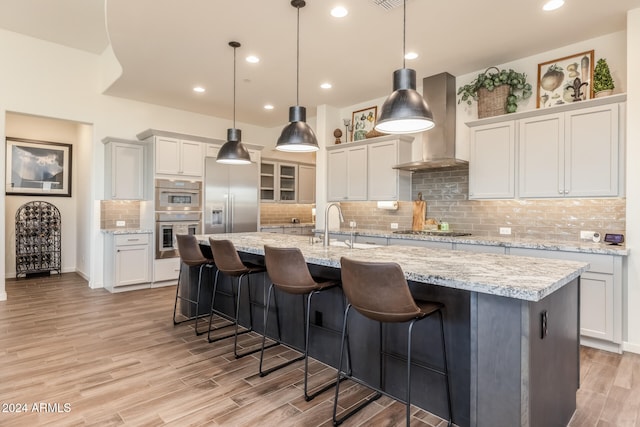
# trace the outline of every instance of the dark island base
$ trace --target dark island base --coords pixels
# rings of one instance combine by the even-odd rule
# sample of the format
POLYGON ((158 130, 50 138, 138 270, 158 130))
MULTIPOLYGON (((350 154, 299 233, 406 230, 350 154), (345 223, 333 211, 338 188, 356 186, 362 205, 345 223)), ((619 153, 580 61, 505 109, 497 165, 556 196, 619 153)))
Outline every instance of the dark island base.
MULTIPOLYGON (((445 306, 445 336, 449 363, 454 423, 459 426, 533 426, 566 426, 575 409, 579 375, 578 312, 578 278, 539 302, 533 302, 411 282, 409 287, 416 298, 442 302, 445 306), (541 334, 546 311, 546 334, 541 334)), ((353 375, 372 384, 379 384, 381 371, 384 387, 390 394, 404 398, 407 325, 380 325, 354 312, 349 323, 353 375), (383 363, 378 362, 381 350, 383 363)), ((438 325, 435 318, 418 322, 414 330, 412 381, 412 403, 443 418, 448 418, 444 378, 426 369, 422 365, 443 368, 438 325)), ((311 309, 310 356, 337 368, 344 306, 342 290, 334 289, 314 296, 311 309)), ((298 348, 303 348, 303 299, 299 296, 277 293, 282 340, 298 348)), ((263 334, 263 308, 270 282, 267 275, 259 275, 251 278, 251 306, 255 330, 263 334)), ((203 275, 202 300, 201 314, 207 314, 214 274, 210 271, 203 275)), ((234 313, 233 298, 225 295, 216 295, 216 308, 228 314, 234 313)), ((197 286, 198 269, 183 268, 183 279, 190 284, 187 292, 194 294, 197 286)), ((339 279, 340 271, 334 268, 310 265, 313 275, 339 279)), ((242 325, 249 325, 247 293, 243 287, 240 321, 242 325)), ((231 284, 229 278, 221 276, 220 291, 231 292, 231 284)), ((243 259, 256 263, 264 262, 261 256, 241 254, 243 259)), ((270 321, 268 336, 277 337, 276 321, 270 321)), ((181 308, 185 314, 193 314, 193 309, 183 304, 181 308)), ((270 317, 276 315, 272 306, 270 317)))

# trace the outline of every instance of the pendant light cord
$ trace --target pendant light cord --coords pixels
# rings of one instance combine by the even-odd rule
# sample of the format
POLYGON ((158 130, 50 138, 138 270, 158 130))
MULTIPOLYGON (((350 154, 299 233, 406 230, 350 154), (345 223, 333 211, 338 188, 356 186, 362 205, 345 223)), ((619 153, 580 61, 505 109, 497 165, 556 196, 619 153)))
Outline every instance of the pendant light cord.
POLYGON ((406 68, 406 0, 404 0, 403 3, 403 68, 406 68))
POLYGON ((297 48, 296 56, 297 54, 296 77, 296 105, 299 105, 299 70, 300 42, 300 8, 298 5, 297 10, 297 48))
POLYGON ((236 126, 236 51, 237 47, 234 46, 234 57, 233 78, 233 127, 235 130, 236 126))

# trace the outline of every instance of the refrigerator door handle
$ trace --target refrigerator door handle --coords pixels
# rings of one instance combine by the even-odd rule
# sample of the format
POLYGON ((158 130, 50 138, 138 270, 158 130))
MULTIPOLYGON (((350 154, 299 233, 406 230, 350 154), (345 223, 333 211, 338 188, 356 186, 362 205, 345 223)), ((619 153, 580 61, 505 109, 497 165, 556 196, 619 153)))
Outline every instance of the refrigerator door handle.
POLYGON ((234 216, 235 198, 233 193, 229 193, 229 213, 230 219, 228 225, 229 223, 229 232, 233 233, 234 232, 233 228, 234 222, 234 216))
POLYGON ((224 215, 224 232, 227 233, 229 232, 229 221, 230 217, 229 210, 229 194, 225 194, 224 197, 225 210, 224 215))

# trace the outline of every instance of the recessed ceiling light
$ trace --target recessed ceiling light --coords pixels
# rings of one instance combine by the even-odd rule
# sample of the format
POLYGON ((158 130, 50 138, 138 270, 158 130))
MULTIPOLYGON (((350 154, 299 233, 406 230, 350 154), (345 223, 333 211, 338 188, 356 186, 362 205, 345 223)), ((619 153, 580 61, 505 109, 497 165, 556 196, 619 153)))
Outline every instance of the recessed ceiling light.
POLYGON ((405 54, 405 59, 410 60, 412 60, 418 58, 418 54, 414 52, 409 52, 405 54))
POLYGON ((549 0, 544 4, 543 9, 543 10, 548 11, 556 10, 564 5, 564 0, 549 0))
POLYGON ((258 63, 260 60, 257 56, 251 55, 247 57, 246 56, 246 61, 250 63, 258 63))
POLYGON ((198 86, 197 86, 193 88, 193 91, 196 92, 200 93, 205 92, 205 88, 198 86))
POLYGON ((326 89, 330 89, 332 87, 331 83, 325 82, 320 85, 321 88, 326 89))
POLYGON ((331 15, 334 17, 339 18, 345 17, 348 13, 347 9, 341 6, 336 6, 338 7, 334 7, 331 11, 331 15))
POLYGON ((267 110, 273 110, 274 108, 274 106, 270 104, 266 104, 265 106, 264 104, 264 109, 267 110))

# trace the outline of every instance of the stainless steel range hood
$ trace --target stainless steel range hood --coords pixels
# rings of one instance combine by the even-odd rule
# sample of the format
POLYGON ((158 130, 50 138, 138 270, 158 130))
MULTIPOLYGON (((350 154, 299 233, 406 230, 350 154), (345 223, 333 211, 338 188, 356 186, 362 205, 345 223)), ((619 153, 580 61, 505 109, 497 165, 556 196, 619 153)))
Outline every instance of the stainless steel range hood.
POLYGON ((445 72, 432 76, 423 79, 423 95, 432 111, 436 127, 422 133, 423 149, 423 160, 400 164, 393 167, 397 169, 415 171, 456 166, 469 164, 464 160, 457 159, 455 155, 456 102, 455 76, 445 72))

